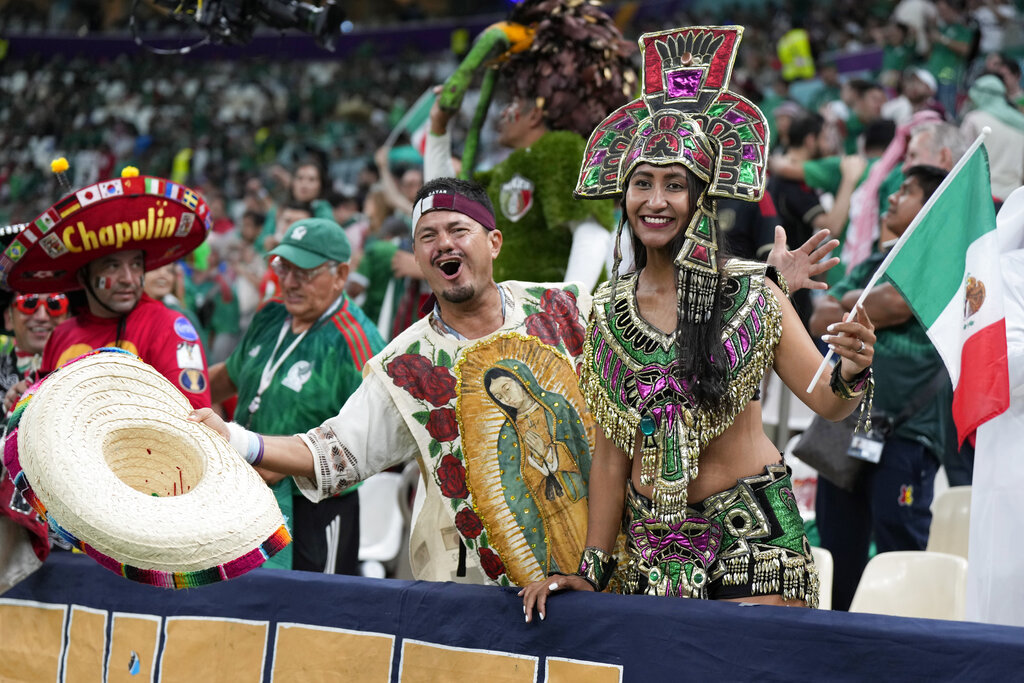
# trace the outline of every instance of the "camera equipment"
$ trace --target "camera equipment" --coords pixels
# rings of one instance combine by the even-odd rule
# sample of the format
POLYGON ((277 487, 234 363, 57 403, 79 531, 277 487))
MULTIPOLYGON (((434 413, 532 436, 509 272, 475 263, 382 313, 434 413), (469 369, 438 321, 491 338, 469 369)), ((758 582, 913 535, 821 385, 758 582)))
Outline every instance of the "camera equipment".
POLYGON ((145 44, 136 31, 136 13, 140 0, 134 0, 130 21, 135 42, 159 54, 183 54, 209 42, 241 45, 251 41, 257 22, 282 30, 294 28, 311 35, 321 47, 332 51, 345 14, 337 0, 326 0, 321 6, 297 0, 180 0, 148 0, 147 5, 161 15, 183 25, 197 26, 206 35, 199 42, 182 48, 166 49, 145 44))

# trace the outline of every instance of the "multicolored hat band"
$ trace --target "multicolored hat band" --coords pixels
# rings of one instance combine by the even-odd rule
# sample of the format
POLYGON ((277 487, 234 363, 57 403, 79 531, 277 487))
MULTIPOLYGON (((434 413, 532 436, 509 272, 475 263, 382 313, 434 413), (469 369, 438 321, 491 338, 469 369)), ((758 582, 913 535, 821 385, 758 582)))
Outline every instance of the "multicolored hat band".
POLYGON ((639 40, 642 55, 643 77, 641 97, 612 112, 590 135, 574 195, 593 199, 623 196, 628 178, 637 166, 644 163, 659 166, 682 164, 706 183, 686 231, 686 239, 675 260, 681 271, 683 318, 701 324, 710 318, 717 278, 717 223, 715 198, 733 198, 757 202, 764 196, 768 153, 768 126, 763 113, 749 100, 727 90, 743 29, 736 27, 688 27, 644 35, 639 40))
POLYGON ((35 293, 81 289, 76 274, 81 267, 100 257, 121 251, 140 249, 144 251, 146 269, 151 270, 181 258, 202 244, 212 224, 208 206, 199 194, 188 188, 162 178, 138 175, 138 170, 128 167, 120 178, 97 183, 69 193, 25 227, 0 255, 0 284, 16 291, 35 293))
POLYGON ((75 359, 29 388, 12 413, 3 442, 3 461, 16 488, 56 535, 115 573, 134 581, 167 588, 194 587, 233 578, 259 566, 292 540, 273 495, 252 467, 240 458, 227 441, 207 427, 187 419, 193 408, 168 380, 129 351, 105 347, 75 359))

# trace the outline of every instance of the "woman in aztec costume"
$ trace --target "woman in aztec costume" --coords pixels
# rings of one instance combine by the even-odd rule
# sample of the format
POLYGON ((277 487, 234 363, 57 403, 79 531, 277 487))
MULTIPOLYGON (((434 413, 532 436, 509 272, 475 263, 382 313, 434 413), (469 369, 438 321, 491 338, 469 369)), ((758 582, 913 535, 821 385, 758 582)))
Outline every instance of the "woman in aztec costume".
POLYGON ((750 101, 726 90, 742 31, 740 27, 693 27, 642 35, 643 88, 641 98, 613 112, 591 135, 575 193, 582 198, 619 197, 636 255, 635 270, 602 285, 596 294, 584 350, 580 387, 600 427, 591 468, 587 543, 576 575, 549 577, 522 590, 528 621, 535 606, 543 616, 547 594, 559 590, 603 590, 614 573, 623 592, 815 606, 819 584, 787 469, 762 427, 758 387, 769 367, 815 412, 836 421, 850 414, 873 385, 870 370, 874 339, 873 326, 861 310, 853 320, 836 324, 825 338, 841 359, 833 373, 805 391, 822 359, 787 298, 786 283, 762 263, 725 258, 720 252, 716 210, 718 197, 757 201, 764 195, 768 129, 763 114, 750 101), (617 567, 611 552, 620 526, 626 537, 626 556, 617 567))

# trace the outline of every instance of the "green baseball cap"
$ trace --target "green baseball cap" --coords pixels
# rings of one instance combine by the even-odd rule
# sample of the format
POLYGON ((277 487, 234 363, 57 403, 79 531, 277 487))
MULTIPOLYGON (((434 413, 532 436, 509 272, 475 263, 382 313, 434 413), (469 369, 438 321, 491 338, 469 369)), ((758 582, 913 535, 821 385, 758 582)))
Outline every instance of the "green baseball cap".
POLYGON ((307 218, 295 222, 288 229, 280 244, 268 254, 280 257, 303 269, 314 269, 327 261, 347 262, 351 254, 351 248, 343 228, 333 220, 322 218, 307 218))

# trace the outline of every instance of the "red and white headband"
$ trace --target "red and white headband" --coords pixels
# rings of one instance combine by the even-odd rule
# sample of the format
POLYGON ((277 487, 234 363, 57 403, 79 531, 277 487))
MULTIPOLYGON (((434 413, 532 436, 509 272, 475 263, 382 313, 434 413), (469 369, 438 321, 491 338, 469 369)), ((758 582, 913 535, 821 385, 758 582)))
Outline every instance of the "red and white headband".
POLYGON ((441 210, 454 211, 463 214, 476 221, 488 230, 494 230, 496 226, 494 214, 482 204, 465 196, 447 191, 439 191, 426 196, 418 201, 414 207, 412 215, 412 230, 414 235, 419 220, 424 214, 434 211, 441 210))

